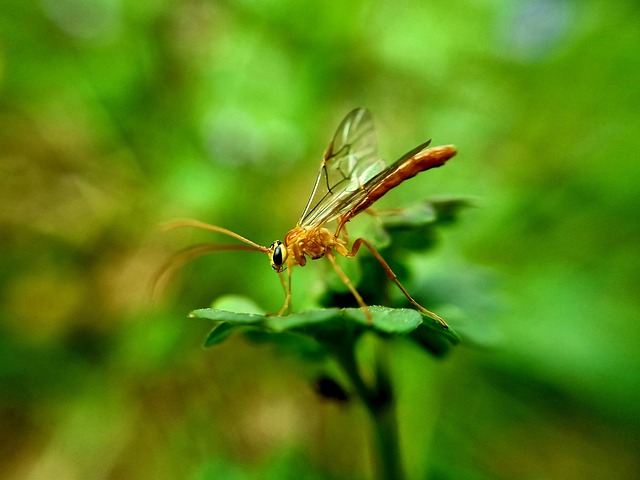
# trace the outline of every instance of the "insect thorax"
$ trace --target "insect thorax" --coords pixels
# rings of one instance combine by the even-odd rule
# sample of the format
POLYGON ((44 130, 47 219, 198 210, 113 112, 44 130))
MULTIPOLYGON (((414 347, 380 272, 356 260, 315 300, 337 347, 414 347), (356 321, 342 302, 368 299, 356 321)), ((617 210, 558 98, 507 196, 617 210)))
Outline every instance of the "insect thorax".
POLYGON ((323 257, 329 249, 339 248, 343 246, 345 242, 335 236, 332 232, 325 228, 321 227, 297 226, 289 232, 285 238, 285 243, 289 252, 290 257, 294 259, 299 265, 304 266, 306 263, 306 256, 312 259, 317 259, 323 257))

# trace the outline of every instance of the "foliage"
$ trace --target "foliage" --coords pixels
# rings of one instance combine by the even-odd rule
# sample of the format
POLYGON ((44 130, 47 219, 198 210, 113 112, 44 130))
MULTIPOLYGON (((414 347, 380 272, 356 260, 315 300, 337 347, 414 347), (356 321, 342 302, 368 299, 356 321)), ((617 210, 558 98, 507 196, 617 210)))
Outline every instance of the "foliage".
MULTIPOLYGON (((366 313, 362 308, 329 308, 305 311, 280 317, 255 313, 240 313, 229 310, 208 308, 191 311, 190 317, 208 320, 214 324, 205 341, 206 348, 219 344, 237 332, 242 332, 250 339, 262 343, 269 341, 296 353, 303 359, 331 357, 342 367, 351 384, 351 389, 361 400, 371 415, 378 448, 376 456, 379 467, 378 476, 382 479, 400 479, 404 476, 399 455, 398 436, 394 409, 392 381, 382 361, 376 361, 372 370, 376 372, 373 383, 367 383, 362 376, 363 367, 357 359, 357 345, 365 333, 372 332, 384 338, 405 337, 436 357, 443 357, 459 339, 457 334, 434 319, 411 309, 369 306, 366 313)), ((385 252, 390 255, 397 247, 409 250, 422 250, 432 244, 424 240, 433 236, 432 230, 439 223, 441 211, 446 222, 452 221, 459 207, 466 203, 459 199, 420 204, 406 209, 398 209, 389 214, 376 213, 378 231, 377 238, 384 238, 385 252), (395 236, 404 233, 404 241, 395 243, 395 236)), ((346 401, 349 396, 336 380, 324 374, 319 381, 318 391, 326 397, 346 401)), ((374 284, 375 276, 364 275, 359 285, 369 284, 369 291, 384 291, 383 286, 374 284)), ((242 309, 259 310, 245 299, 231 299, 242 309)))
MULTIPOLYGON (((404 471, 410 478, 609 478, 625 480, 639 478, 640 385, 638 273, 640 269, 638 112, 640 75, 638 2, 520 0, 489 2, 463 0, 420 2, 289 2, 205 1, 161 2, 5 0, 0 7, 0 424, 2 478, 288 478, 303 470, 308 478, 370 478, 365 419, 357 402, 324 402, 312 389, 346 388, 351 382, 324 362, 300 363, 258 342, 259 330, 231 336, 204 354, 198 347, 212 325, 205 319, 184 320, 184 313, 222 296, 241 295, 272 312, 282 303, 281 287, 265 258, 250 253, 224 251, 189 264, 159 299, 149 300, 148 284, 165 259, 186 244, 219 242, 220 237, 184 230, 162 235, 155 226, 170 219, 188 217, 222 225, 266 246, 294 226, 309 193, 325 144, 345 112, 362 105, 374 112, 381 157, 389 160, 431 137, 435 144, 454 143, 460 152, 447 166, 409 180, 375 205, 385 219, 362 215, 349 224, 350 239, 361 235, 373 240, 416 300, 442 315, 465 342, 450 355, 436 359, 412 338, 363 334, 358 358, 369 359, 370 349, 392 352, 383 363, 393 381, 404 471), (446 228, 446 209, 439 210, 436 228, 393 230, 392 210, 416 208, 416 218, 427 218, 433 205, 411 206, 425 199, 449 199, 452 194, 469 196, 474 206, 460 211, 454 228, 446 228)), ((294 271, 293 311, 354 307, 351 296, 322 262, 294 271)), ((369 304, 401 309, 408 306, 374 259, 362 252, 358 261, 341 262, 369 304)), ((327 358, 313 341, 306 344, 305 358, 327 358)), ((369 380, 376 376, 372 365, 362 373, 369 380)))

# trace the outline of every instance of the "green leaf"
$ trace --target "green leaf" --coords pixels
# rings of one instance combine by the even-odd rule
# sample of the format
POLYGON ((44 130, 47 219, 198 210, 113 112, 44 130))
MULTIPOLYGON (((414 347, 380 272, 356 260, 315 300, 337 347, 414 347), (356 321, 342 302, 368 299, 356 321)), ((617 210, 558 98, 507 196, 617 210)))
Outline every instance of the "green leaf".
POLYGON ((421 324, 421 327, 414 330, 409 334, 409 338, 423 348, 430 352, 437 357, 444 357, 452 347, 460 342, 460 337, 451 329, 444 329, 439 324, 435 325, 430 322, 421 324))
MULTIPOLYGON (((384 222, 376 221, 374 222, 370 222, 366 227, 363 233, 363 237, 369 241, 379 250, 387 248, 392 243, 392 239, 388 231, 385 227, 384 222)), ((378 218, 382 218, 381 214, 378 218)))
POLYGON ((451 197, 449 198, 444 198, 433 200, 430 203, 437 213, 437 222, 440 224, 447 224, 456 221, 460 211, 465 208, 473 206, 473 202, 469 198, 459 197, 451 197))
POLYGON ((224 310, 243 313, 248 313, 264 315, 266 312, 251 299, 245 296, 229 294, 218 297, 211 306, 211 308, 219 310, 224 310))
POLYGON ((265 315, 246 313, 241 313, 225 310, 206 308, 191 311, 189 315, 190 318, 198 318, 221 322, 228 322, 237 324, 250 325, 261 323, 267 318, 265 315))
POLYGON ((454 345, 459 342, 459 337, 451 329, 445 329, 434 320, 412 309, 396 309, 378 306, 369 307, 373 319, 369 320, 362 309, 358 308, 310 310, 282 317, 277 317, 212 309, 201 309, 191 312, 190 317, 206 319, 220 323, 209 333, 204 346, 218 345, 236 331, 243 331, 256 341, 268 341, 284 345, 290 350, 298 343, 300 352, 311 352, 317 356, 319 352, 310 346, 309 340, 321 345, 328 351, 346 348, 350 349, 364 332, 371 331, 385 337, 394 336, 407 337, 435 355, 442 356, 454 345))
POLYGON ((383 226, 389 229, 414 229, 436 224, 449 223, 456 220, 460 210, 471 205, 471 201, 467 198, 455 197, 447 198, 433 199, 426 202, 417 203, 401 209, 380 212, 379 217, 383 226))
POLYGON ((435 222, 438 216, 436 209, 430 202, 416 204, 403 209, 399 209, 380 215, 382 222, 385 227, 392 227, 411 228, 420 227, 435 222))
POLYGON ((438 226, 451 223, 457 219, 458 213, 462 208, 470 205, 470 201, 463 198, 450 198, 446 199, 439 199, 415 204, 405 208, 379 214, 381 228, 385 229, 393 240, 389 248, 395 250, 423 251, 432 248, 436 240, 435 231, 438 226))
MULTIPOLYGON (((386 307, 376 306, 371 306, 369 309, 373 317, 373 329, 380 333, 391 334, 405 334, 419 327, 422 322, 422 316, 418 311, 409 309, 399 308, 395 309, 386 307)), ((368 326, 371 325, 364 312, 361 308, 349 308, 343 310, 346 316, 360 323, 368 326)))
POLYGON ((238 330, 242 328, 242 327, 236 324, 224 322, 217 325, 211 330, 206 339, 204 345, 205 347, 209 347, 220 343, 225 340, 233 333, 238 330))
POLYGON ((267 317, 267 324, 273 331, 278 332, 312 328, 318 324, 323 324, 339 315, 340 310, 336 308, 326 308, 328 309, 309 310, 281 317, 267 317))
POLYGON ((305 360, 315 362, 324 360, 327 356, 328 352, 325 346, 320 343, 314 338, 310 336, 291 332, 283 332, 275 333, 270 331, 253 328, 247 328, 242 332, 245 338, 249 341, 256 344, 261 344, 270 343, 276 346, 281 353, 297 356, 305 360))

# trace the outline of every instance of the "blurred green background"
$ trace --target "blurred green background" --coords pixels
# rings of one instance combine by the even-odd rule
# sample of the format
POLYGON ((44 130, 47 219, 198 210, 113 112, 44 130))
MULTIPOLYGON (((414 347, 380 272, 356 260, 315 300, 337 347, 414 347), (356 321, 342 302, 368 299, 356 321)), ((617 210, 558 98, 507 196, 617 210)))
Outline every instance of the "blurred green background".
MULTIPOLYGON (((6 479, 296 478, 367 478, 371 475, 367 417, 358 405, 336 405, 316 398, 309 384, 317 369, 236 337, 211 351, 200 348, 208 326, 185 316, 223 294, 245 295, 272 312, 282 304, 281 287, 266 258, 252 253, 225 252, 202 259, 184 269, 159 298, 151 299, 148 285, 169 254, 195 241, 228 242, 226 238, 192 231, 160 232, 160 222, 187 216, 230 228, 265 246, 292 228, 306 202, 323 149, 343 116, 356 105, 373 111, 383 158, 392 160, 429 137, 437 144, 455 143, 460 152, 447 166, 410 181, 384 198, 383 206, 394 207, 432 196, 464 195, 474 201, 458 222, 444 229, 436 249, 413 266, 428 271, 446 301, 437 309, 467 341, 442 362, 400 342, 392 346, 391 364, 397 377, 402 450, 409 478, 452 479, 640 479, 640 221, 640 117, 640 3, 597 0, 275 2, 229 1, 3 0, 0 13, 0 474, 6 479)), ((315 265, 293 275, 299 306, 327 271, 315 265)))

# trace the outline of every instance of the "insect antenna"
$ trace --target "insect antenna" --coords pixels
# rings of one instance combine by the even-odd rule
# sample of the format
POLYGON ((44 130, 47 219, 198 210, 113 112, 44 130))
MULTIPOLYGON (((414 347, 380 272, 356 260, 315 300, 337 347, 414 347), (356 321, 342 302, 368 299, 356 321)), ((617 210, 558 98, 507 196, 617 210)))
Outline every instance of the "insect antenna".
POLYGON ((205 230, 218 232, 237 239, 245 243, 254 247, 256 249, 268 254, 269 249, 254 242, 230 230, 214 225, 209 224, 193 219, 181 219, 172 221, 163 224, 163 230, 166 231, 182 227, 189 226, 205 230))
POLYGON ((155 276, 152 286, 152 297, 156 298, 157 294, 163 291, 170 280, 177 271, 190 261, 206 254, 215 252, 228 250, 239 251, 257 251, 268 254, 270 252, 268 248, 257 244, 234 232, 227 229, 195 220, 187 219, 181 219, 163 224, 163 230, 167 231, 186 226, 188 226, 221 233, 246 243, 248 245, 225 244, 200 244, 187 247, 175 253, 163 264, 158 272, 155 276))

